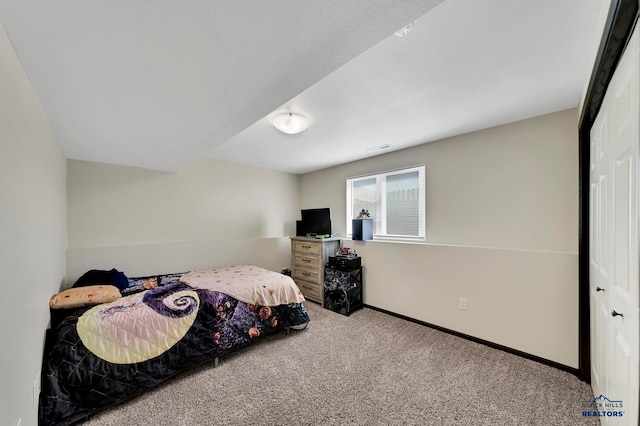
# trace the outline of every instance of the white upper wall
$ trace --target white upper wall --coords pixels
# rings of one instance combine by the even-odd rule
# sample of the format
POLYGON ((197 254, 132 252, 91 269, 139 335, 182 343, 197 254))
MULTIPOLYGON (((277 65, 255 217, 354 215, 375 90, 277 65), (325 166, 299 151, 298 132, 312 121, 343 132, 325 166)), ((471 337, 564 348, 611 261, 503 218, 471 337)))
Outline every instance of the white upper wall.
POLYGON ((14 425, 19 417, 24 425, 37 425, 36 409, 33 404, 32 386, 41 368, 45 330, 49 320, 48 302, 51 295, 58 291, 65 277, 66 217, 66 161, 56 141, 38 100, 4 31, 0 25, 0 273, 3 293, 0 299, 0 334, 3 345, 0 354, 0 375, 2 382, 0 389, 0 425, 14 425))
POLYGON ((333 232, 346 236, 346 213, 345 178, 422 164, 426 164, 426 243, 577 252, 577 225, 578 205, 577 182, 577 112, 573 109, 463 135, 307 174, 301 176, 301 208, 331 207, 333 232))
POLYGON ((69 249, 67 253, 67 286, 87 270, 117 268, 129 276, 139 276, 245 263, 255 264, 276 271, 289 265, 289 235, 295 234, 295 221, 299 215, 299 179, 296 175, 209 159, 203 159, 176 174, 136 168, 73 160, 68 160, 68 227, 69 249))
POLYGON ((297 175, 229 163, 211 159, 203 159, 175 174, 137 168, 73 160, 68 160, 68 227, 69 249, 219 240, 254 239, 285 236, 295 233, 295 223, 298 213, 298 179, 297 175))

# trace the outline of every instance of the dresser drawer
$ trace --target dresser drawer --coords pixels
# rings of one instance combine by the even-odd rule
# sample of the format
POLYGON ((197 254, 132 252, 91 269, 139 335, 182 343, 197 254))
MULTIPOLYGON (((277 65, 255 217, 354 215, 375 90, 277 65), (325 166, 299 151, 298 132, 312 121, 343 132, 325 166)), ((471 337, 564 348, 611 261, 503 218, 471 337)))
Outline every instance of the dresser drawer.
POLYGON ((296 283, 302 292, 305 297, 311 300, 322 303, 323 296, 322 287, 318 284, 308 282, 301 280, 296 280, 296 283))
POLYGON ((311 256, 297 255, 294 259, 294 269, 304 269, 308 271, 316 271, 321 268, 322 264, 320 257, 316 256, 311 256))
POLYGON ((294 253, 297 255, 311 255, 320 256, 322 253, 322 245, 318 243, 314 242, 313 243, 304 241, 294 241, 294 253))
POLYGON ((321 279, 319 270, 310 270, 300 269, 296 267, 294 270, 294 279, 298 280, 302 280, 320 284, 321 279))

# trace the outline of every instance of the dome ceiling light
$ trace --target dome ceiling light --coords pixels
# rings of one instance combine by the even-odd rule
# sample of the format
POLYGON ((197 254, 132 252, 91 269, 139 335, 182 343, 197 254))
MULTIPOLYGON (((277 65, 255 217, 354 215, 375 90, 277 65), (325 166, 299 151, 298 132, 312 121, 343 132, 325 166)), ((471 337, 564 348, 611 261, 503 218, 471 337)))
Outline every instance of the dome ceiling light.
POLYGON ((296 134, 305 131, 309 126, 309 120, 305 117, 301 115, 292 113, 283 113, 275 116, 272 121, 273 126, 277 129, 284 133, 289 134, 296 134))
POLYGON ((399 30, 395 32, 395 35, 399 37, 401 37, 405 36, 410 32, 412 28, 414 23, 412 23, 414 22, 410 23, 399 30))

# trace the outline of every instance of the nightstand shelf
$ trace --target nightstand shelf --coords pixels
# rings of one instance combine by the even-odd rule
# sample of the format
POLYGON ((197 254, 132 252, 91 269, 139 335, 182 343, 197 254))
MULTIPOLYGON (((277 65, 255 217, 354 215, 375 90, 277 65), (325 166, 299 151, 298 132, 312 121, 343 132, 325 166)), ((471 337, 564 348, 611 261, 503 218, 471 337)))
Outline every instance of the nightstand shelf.
POLYGON ((362 267, 347 270, 331 267, 326 265, 324 275, 324 307, 344 315, 348 316, 354 311, 363 307, 363 292, 362 267))

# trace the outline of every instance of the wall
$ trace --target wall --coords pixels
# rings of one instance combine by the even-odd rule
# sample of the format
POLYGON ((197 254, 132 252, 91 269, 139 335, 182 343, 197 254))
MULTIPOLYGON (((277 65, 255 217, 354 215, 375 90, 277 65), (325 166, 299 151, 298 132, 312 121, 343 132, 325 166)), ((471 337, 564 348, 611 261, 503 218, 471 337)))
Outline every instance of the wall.
POLYGON ((365 268, 365 303, 527 352, 577 369, 578 337, 577 306, 577 111, 572 109, 378 156, 301 176, 301 209, 328 205, 332 210, 334 232, 345 236, 346 187, 345 178, 419 164, 426 164, 426 240, 423 244, 378 241, 360 242, 345 241, 345 245, 354 246, 363 257, 365 268), (457 309, 459 297, 468 298, 468 312, 457 309))
POLYGON ((48 303, 50 296, 59 290, 65 274, 66 222, 66 160, 55 140, 48 122, 25 74, 2 27, 0 25, 0 274, 3 294, 0 298, 0 327, 2 346, 0 353, 0 375, 2 382, 0 389, 0 425, 14 425, 19 417, 24 425, 37 425, 37 411, 33 404, 33 384, 41 369, 44 336, 49 320, 48 303))
POLYGON ((136 168, 72 160, 68 161, 68 228, 67 281, 69 285, 88 269, 116 268, 131 276, 175 272, 233 264, 250 263, 278 271, 290 263, 289 235, 295 235, 295 221, 299 215, 299 183, 296 175, 272 171, 205 158, 175 174, 136 168))

